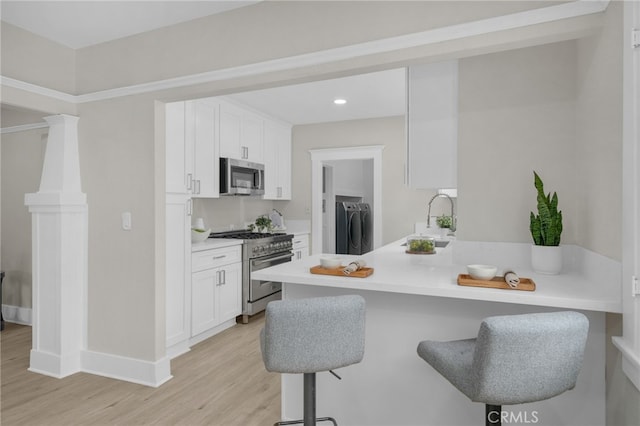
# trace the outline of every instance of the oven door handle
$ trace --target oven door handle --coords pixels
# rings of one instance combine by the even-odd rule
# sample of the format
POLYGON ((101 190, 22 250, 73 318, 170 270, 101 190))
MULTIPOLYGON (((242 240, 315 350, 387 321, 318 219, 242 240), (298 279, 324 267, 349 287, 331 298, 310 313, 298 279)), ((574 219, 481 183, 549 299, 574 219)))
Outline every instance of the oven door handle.
POLYGON ((293 252, 288 254, 272 258, 266 259, 267 260, 254 261, 254 264, 257 265, 261 265, 267 263, 269 263, 273 261, 285 259, 289 258, 289 259, 293 257, 294 256, 293 252))

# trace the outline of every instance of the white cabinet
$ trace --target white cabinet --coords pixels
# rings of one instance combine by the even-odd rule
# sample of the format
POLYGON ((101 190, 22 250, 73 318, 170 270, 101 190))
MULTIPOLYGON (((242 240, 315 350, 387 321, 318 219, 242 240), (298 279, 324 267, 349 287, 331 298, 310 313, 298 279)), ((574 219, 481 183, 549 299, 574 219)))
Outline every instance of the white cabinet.
POLYGON ((265 168, 265 190, 264 199, 277 200, 291 200, 291 126, 267 119, 264 126, 265 168))
POLYGON ((242 310, 241 301, 242 287, 241 246, 232 246, 227 248, 213 249, 194 253, 192 258, 191 301, 191 338, 211 330, 241 314, 242 310))
POLYGON ((225 102, 220 102, 219 112, 220 140, 220 157, 242 159, 242 155, 240 130, 242 118, 242 110, 238 107, 232 104, 225 102))
POLYGON ((217 139, 218 109, 217 104, 202 100, 170 103, 166 105, 165 127, 166 131, 166 192, 177 193, 190 193, 193 197, 214 198, 219 197, 219 144, 217 139))
POLYGON ((422 189, 457 188, 457 140, 458 118, 458 61, 443 62, 409 67, 407 75, 408 94, 407 129, 407 181, 411 188, 422 189))
POLYGON ((188 194, 176 194, 166 193, 166 284, 165 288, 166 294, 166 348, 172 348, 170 352, 176 354, 188 350, 188 340, 191 336, 191 288, 190 284, 191 276, 191 254, 186 248, 191 246, 190 215, 191 201, 188 194))
POLYGON ((248 111, 244 111, 241 123, 241 144, 245 151, 244 159, 245 159, 251 162, 264 163, 264 119, 257 114, 248 111))
POLYGON ((190 182, 189 171, 187 171, 186 146, 185 139, 185 102, 176 102, 166 104, 165 113, 165 149, 166 191, 172 193, 187 193, 190 182))
POLYGON ((191 176, 190 189, 193 197, 204 198, 219 198, 219 143, 217 139, 217 129, 219 121, 218 117, 219 109, 217 104, 206 100, 186 101, 185 115, 186 121, 185 129, 187 173, 191 176))
POLYGON ((250 161, 260 163, 264 163, 264 119, 258 114, 225 101, 219 100, 220 110, 219 122, 220 128, 220 156, 250 161))
POLYGON ((295 234, 292 242, 293 246, 292 248, 294 256, 291 261, 299 260, 309 256, 309 234, 295 234))

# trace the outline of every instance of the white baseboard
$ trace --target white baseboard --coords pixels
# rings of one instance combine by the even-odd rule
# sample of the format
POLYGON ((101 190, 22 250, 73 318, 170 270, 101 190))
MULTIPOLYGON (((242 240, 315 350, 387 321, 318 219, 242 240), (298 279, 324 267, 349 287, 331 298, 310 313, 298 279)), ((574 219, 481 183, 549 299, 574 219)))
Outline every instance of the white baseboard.
POLYGON ((83 351, 82 356, 82 371, 93 374, 111 378, 135 383, 153 387, 158 387, 172 378, 170 370, 170 359, 166 356, 159 360, 154 362, 108 354, 89 351, 83 351))
POLYGON ((623 337, 612 337, 613 343, 620 351, 622 355, 622 368, 625 374, 638 390, 640 390, 640 358, 638 358, 633 349, 623 337))
POLYGON ((32 326, 32 309, 16 306, 2 304, 2 316, 5 321, 25 325, 32 326))

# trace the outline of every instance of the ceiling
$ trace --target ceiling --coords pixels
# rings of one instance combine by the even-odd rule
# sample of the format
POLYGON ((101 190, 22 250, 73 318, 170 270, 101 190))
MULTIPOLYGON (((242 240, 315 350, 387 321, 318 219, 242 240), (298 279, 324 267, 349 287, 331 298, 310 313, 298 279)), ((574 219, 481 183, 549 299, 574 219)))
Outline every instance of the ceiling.
POLYGON ((94 0, 74 1, 12 1, 2 0, 0 9, 2 20, 9 23, 71 48, 76 49, 93 45, 214 14, 258 3, 259 1, 238 0, 178 1, 98 1, 94 0))
POLYGON ((406 105, 405 68, 348 77, 243 93, 229 96, 233 99, 295 125, 405 115, 406 105), (345 105, 336 105, 333 101, 338 98, 346 100, 345 105))
MULTIPOLYGON (((232 0, 228 1, 213 0, 202 1, 11 1, 2 0, 0 4, 2 20, 69 47, 77 49, 217 13, 254 4, 259 1, 232 0)), ((397 69, 356 76, 232 95, 234 99, 294 125, 401 115, 405 114, 405 69, 397 69), (333 100, 339 97, 347 100, 346 105, 334 105, 333 100)))

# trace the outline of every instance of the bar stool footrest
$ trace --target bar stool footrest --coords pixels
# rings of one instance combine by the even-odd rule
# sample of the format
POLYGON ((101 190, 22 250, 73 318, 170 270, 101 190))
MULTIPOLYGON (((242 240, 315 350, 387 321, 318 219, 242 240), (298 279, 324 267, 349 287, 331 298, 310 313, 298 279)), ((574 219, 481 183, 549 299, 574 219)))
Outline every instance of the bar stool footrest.
MULTIPOLYGON (((304 420, 300 419, 302 420, 286 421, 282 421, 274 423, 274 426, 285 426, 297 424, 303 424, 304 420)), ((323 417, 321 418, 315 418, 316 422, 324 422, 328 421, 332 422, 334 426, 338 426, 336 421, 334 418, 330 417, 323 417)))

